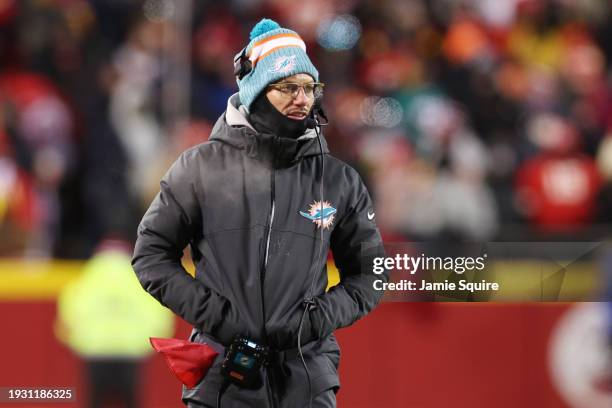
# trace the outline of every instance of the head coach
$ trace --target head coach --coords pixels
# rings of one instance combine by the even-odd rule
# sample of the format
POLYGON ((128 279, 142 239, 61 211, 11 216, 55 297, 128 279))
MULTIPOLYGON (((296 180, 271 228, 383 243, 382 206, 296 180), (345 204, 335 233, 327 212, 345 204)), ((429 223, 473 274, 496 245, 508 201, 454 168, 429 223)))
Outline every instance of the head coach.
POLYGON ((197 386, 183 389, 183 402, 194 407, 335 407, 340 353, 333 331, 350 325, 373 309, 383 294, 373 289, 372 282, 381 278, 362 266, 365 257, 381 256, 382 244, 369 194, 356 170, 331 155, 321 131, 323 83, 306 52, 306 45, 296 32, 280 27, 275 21, 264 19, 252 29, 249 43, 235 58, 234 65, 239 91, 228 100, 227 109, 214 126, 209 141, 185 151, 162 178, 160 190, 140 223, 132 265, 143 287, 161 303, 195 327, 189 340, 210 345, 220 354, 197 386), (327 253, 331 248, 341 281, 327 292, 327 253), (194 278, 181 265, 183 250, 189 244, 196 271, 194 278))

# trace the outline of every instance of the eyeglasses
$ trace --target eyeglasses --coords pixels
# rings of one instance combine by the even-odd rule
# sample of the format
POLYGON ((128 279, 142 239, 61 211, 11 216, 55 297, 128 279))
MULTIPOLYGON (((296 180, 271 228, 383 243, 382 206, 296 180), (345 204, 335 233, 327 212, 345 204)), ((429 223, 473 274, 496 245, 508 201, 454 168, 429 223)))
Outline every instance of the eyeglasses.
POLYGON ((303 84, 290 82, 283 82, 279 83, 269 84, 268 87, 276 90, 280 92, 284 97, 289 98, 295 98, 298 96, 300 88, 304 90, 304 93, 307 98, 317 98, 321 97, 323 93, 324 83, 320 83, 316 82, 308 83, 303 84))

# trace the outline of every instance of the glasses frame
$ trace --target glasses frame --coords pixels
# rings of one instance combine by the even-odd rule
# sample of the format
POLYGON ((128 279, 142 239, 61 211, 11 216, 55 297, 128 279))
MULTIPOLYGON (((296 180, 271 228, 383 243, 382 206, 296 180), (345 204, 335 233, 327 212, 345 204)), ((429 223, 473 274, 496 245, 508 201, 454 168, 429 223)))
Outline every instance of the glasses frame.
POLYGON ((299 83, 293 82, 280 82, 278 83, 269 84, 267 87, 278 91, 285 97, 295 99, 299 94, 300 90, 302 90, 307 98, 312 99, 322 96, 325 85, 324 83, 318 82, 299 83), (285 85, 295 85, 299 88, 289 94, 280 88, 285 85), (312 96, 309 96, 304 87, 308 85, 314 85, 312 96), (319 95, 317 95, 317 88, 319 88, 319 95))

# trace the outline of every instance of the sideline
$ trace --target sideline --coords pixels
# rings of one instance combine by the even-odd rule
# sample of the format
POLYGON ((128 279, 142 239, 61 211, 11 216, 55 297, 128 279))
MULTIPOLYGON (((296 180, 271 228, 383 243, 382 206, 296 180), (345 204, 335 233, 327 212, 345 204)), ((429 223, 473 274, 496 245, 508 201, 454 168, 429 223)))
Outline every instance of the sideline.
MULTIPOLYGON (((67 283, 78 277, 86 261, 78 260, 31 260, 14 258, 16 259, 0 259, 0 302, 11 301, 28 301, 32 300, 45 301, 55 301, 58 295, 67 283)), ((328 288, 337 284, 339 280, 338 272, 333 262, 328 262, 328 288)), ((192 262, 184 262, 187 271, 193 275, 194 269, 192 262)))

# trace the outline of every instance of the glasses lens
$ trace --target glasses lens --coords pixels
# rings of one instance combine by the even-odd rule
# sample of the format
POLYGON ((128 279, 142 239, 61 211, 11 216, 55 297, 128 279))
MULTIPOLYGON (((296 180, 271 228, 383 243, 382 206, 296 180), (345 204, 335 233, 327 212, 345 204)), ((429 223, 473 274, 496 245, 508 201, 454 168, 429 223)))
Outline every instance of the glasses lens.
POLYGON ((290 83, 289 84, 285 84, 285 91, 284 93, 289 96, 295 96, 299 91, 299 85, 290 83))
POLYGON ((313 96, 314 91, 315 87, 315 84, 310 83, 308 84, 304 84, 303 86, 305 94, 310 97, 313 96))

